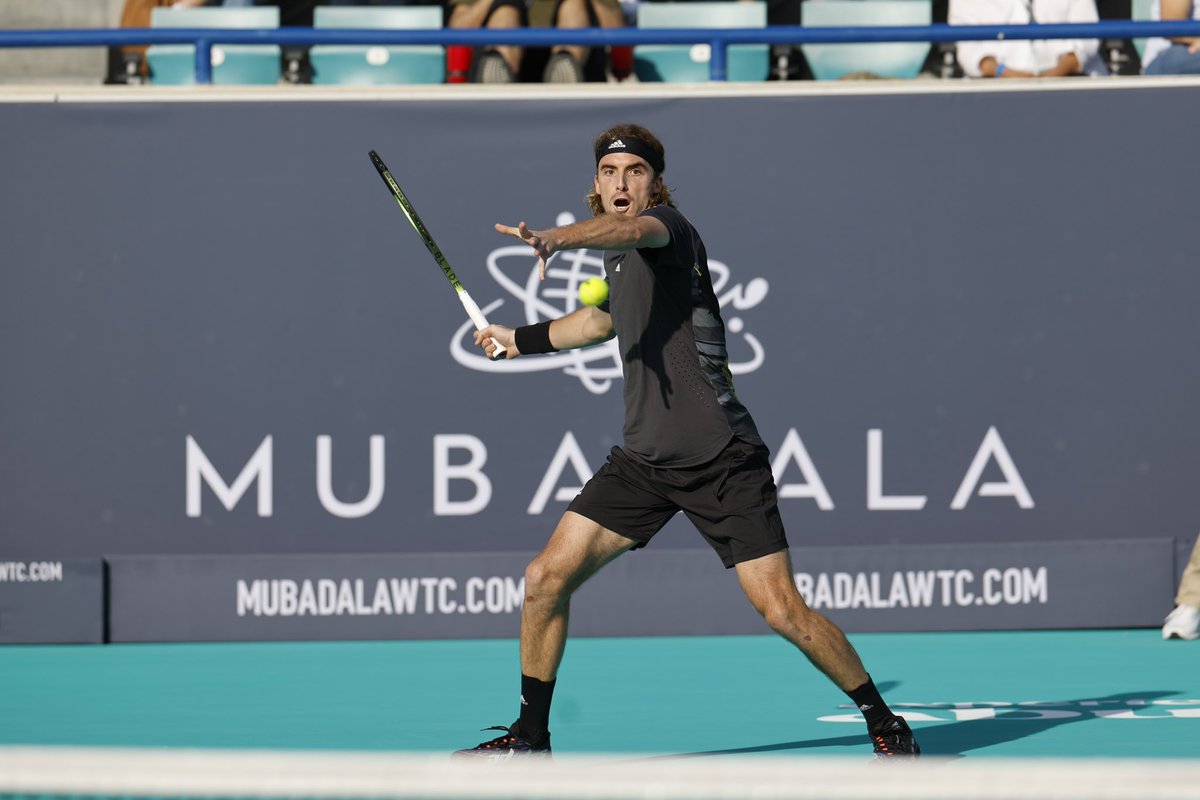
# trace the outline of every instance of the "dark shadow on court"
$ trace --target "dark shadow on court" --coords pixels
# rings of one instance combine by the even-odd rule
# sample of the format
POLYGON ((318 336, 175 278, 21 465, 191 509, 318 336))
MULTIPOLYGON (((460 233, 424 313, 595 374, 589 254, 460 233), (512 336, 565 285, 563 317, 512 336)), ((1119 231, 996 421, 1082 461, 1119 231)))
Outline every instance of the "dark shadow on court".
MULTIPOLYGON (((1104 696, 1050 702, 1035 706, 996 707, 994 718, 947 722, 939 724, 916 722, 912 725, 923 755, 945 757, 963 756, 968 752, 1030 737, 1058 727, 1094 719, 1093 712, 1131 710, 1161 699, 1180 694, 1180 692, 1163 690, 1126 692, 1104 696), (1048 712, 1071 712, 1069 716, 1048 716, 1048 712)), ((823 748, 846 747, 860 750, 869 741, 864 732, 854 735, 765 744, 756 746, 671 755, 662 758, 679 758, 795 751, 823 748)), ((893 709, 900 714, 946 711, 945 706, 913 706, 893 709)))

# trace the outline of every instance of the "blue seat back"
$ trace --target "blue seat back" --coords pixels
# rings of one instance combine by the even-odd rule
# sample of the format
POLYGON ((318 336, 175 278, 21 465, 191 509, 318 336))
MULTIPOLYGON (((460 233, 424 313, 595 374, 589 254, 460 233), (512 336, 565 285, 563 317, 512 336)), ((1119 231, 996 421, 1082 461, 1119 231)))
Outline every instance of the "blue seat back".
MULTIPOLYGON (((445 49, 438 45, 370 46, 315 45, 309 51, 314 84, 337 85, 365 85, 442 83, 445 78, 445 49)), ((443 12, 441 6, 424 6, 374 7, 316 7, 314 15, 314 28, 397 29, 439 29, 443 27, 443 12)))
MULTIPOLYGON (((1152 18, 1152 12, 1153 0, 1131 0, 1131 21, 1150 21, 1152 18)), ((1147 40, 1144 36, 1132 40, 1139 57, 1143 59, 1145 45, 1147 40)))
MULTIPOLYGON (((749 2, 643 2, 636 7, 638 28, 766 28, 766 3, 753 0, 749 2)), ((635 71, 640 81, 705 82, 710 79, 711 48, 708 43, 689 45, 639 45, 634 47, 635 71)), ((739 45, 727 47, 727 79, 731 81, 761 81, 767 77, 769 66, 769 47, 765 44, 739 45)))
MULTIPOLYGON (((931 45, 927 42, 865 43, 828 45, 806 44, 800 47, 817 80, 835 80, 852 73, 870 73, 885 78, 916 78, 929 53, 931 45)), ((803 0, 801 7, 801 22, 804 27, 910 26, 931 24, 932 16, 931 0, 803 0)))
MULTIPOLYGON (((212 47, 213 83, 227 85, 273 85, 279 81, 281 51, 277 45, 229 45, 218 43, 212 47)), ((280 14, 277 6, 255 7, 209 7, 178 9, 166 7, 152 8, 151 28, 201 28, 258 29, 279 27, 280 14)), ((160 85, 189 85, 195 83, 195 47, 191 45, 152 45, 147 50, 147 60, 150 70, 150 83, 160 85)))

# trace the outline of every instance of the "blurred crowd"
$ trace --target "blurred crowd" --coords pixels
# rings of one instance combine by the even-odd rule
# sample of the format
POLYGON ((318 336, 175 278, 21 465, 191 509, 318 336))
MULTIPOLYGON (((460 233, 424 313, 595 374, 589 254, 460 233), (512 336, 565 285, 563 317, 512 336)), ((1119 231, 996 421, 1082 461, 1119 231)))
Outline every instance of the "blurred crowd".
MULTIPOLYGON (((1128 39, 1072 39, 983 41, 934 44, 920 73, 926 77, 995 79, 1108 75, 1200 73, 1200 37, 1150 39, 1140 48, 1128 39)), ((148 27, 153 7, 185 8, 207 6, 241 7, 258 5, 279 7, 281 26, 311 27, 316 6, 441 6, 445 27, 459 29, 507 29, 531 27, 563 29, 636 26, 638 3, 658 3, 672 0, 392 0, 126 0, 121 26, 148 27)), ((447 81, 455 82, 506 83, 515 82, 571 83, 627 80, 634 72, 632 47, 591 48, 561 44, 547 48, 504 46, 477 48, 447 47, 447 81)), ((954 25, 1016 25, 1038 23, 1085 23, 1108 19, 1131 19, 1135 0, 932 0, 932 22, 954 25)), ((769 80, 789 80, 813 78, 799 46, 772 45, 769 80)), ((1154 20, 1200 20, 1200 0, 1152 0, 1147 17, 1154 20)), ((141 48, 128 47, 110 59, 110 83, 146 73, 141 48)), ((766 0, 767 25, 800 25, 802 12, 800 0, 766 0)), ((306 82, 303 52, 285 55, 284 79, 296 83, 306 82)), ((875 77, 868 70, 847 77, 875 77)))

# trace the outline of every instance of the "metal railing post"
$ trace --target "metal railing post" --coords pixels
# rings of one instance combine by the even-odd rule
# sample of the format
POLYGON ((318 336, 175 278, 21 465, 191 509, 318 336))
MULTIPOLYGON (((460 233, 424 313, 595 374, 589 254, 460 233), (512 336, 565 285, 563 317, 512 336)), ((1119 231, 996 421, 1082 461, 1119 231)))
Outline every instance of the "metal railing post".
POLYGON ((195 82, 200 85, 208 85, 212 83, 212 52, 213 40, 205 38, 197 38, 195 49, 195 82))
POLYGON ((729 45, 728 41, 723 38, 716 38, 711 42, 710 63, 710 81, 727 81, 728 61, 728 56, 727 49, 729 45))

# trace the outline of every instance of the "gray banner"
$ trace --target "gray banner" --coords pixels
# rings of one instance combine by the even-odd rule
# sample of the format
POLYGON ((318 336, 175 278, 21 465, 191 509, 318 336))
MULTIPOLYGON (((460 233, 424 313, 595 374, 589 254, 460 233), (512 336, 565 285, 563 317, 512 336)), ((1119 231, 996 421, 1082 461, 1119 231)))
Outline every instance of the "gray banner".
MULTIPOLYGON (((1175 179, 1192 157, 1200 113, 1192 87, 1133 90, 657 98, 248 103, 0 103, 0 235, 5 243, 0 290, 0 549, 16 558, 138 555, 526 553, 538 550, 568 501, 621 436, 621 380, 615 345, 493 365, 468 345, 469 324, 451 291, 366 159, 372 147, 383 155, 473 296, 493 320, 519 325, 574 309, 576 284, 600 270, 600 252, 563 253, 540 284, 530 254, 492 231, 493 221, 545 225, 585 216, 593 136, 615 120, 638 119, 667 142, 667 182, 705 238, 726 320, 736 384, 772 450, 791 542, 797 547, 963 546, 1073 540, 1082 549, 1121 539, 1193 538, 1200 521, 1200 426, 1193 298, 1200 294, 1189 182, 1175 179)), ((655 542, 662 551, 695 548, 695 535, 677 520, 655 542)))
POLYGON ((105 617, 103 562, 99 559, 45 559, 13 560, 0 556, 0 643, 98 643, 104 641, 105 617))
MULTIPOLYGON (((117 557, 112 560, 111 635, 113 641, 472 638, 516 637, 519 627, 524 567, 532 553, 474 553, 466 554, 197 557, 117 557)), ((1170 600, 1173 543, 1169 540, 1107 541, 1082 550, 1071 543, 941 547, 810 548, 793 550, 797 584, 809 603, 850 631, 959 630, 1118 627, 1146 625, 1170 600)), ((623 555, 584 586, 572 602, 572 635, 601 636, 765 633, 768 629, 742 596, 734 573, 724 570, 710 550, 650 550, 623 555)))

